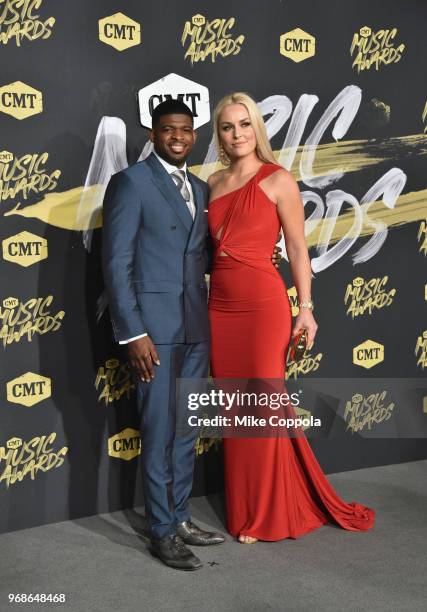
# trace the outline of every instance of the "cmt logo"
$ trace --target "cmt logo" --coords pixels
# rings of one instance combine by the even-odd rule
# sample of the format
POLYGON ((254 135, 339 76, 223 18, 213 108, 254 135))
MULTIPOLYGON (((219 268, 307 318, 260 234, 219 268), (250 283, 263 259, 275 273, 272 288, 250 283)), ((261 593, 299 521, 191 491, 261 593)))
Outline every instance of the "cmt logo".
POLYGON ((298 63, 315 55, 315 38, 300 28, 297 28, 280 36, 280 53, 284 56, 298 63))
POLYGON ((48 258, 48 251, 47 240, 27 231, 25 231, 12 236, 2 241, 3 258, 7 261, 15 263, 24 267, 26 267, 48 258))
POLYGON ((209 92, 207 88, 195 82, 180 76, 174 73, 170 74, 143 88, 138 91, 138 97, 141 123, 144 127, 151 128, 152 122, 151 118, 154 108, 159 104, 167 99, 179 99, 188 105, 194 116, 194 125, 195 129, 208 122, 210 117, 209 92))
POLYGON ((384 361, 384 346, 370 339, 353 348, 353 363, 362 367, 368 369, 384 361))
POLYGON ((42 112, 43 110, 43 100, 41 92, 20 81, 15 82, 0 88, 0 111, 4 113, 12 116, 17 119, 21 120, 42 112))
POLYGON ((192 24, 198 27, 204 26, 206 22, 206 18, 201 14, 197 14, 192 17, 192 24))
POLYGON ((5 150, 4 150, 0 152, 0 163, 7 164, 11 162, 14 158, 14 156, 12 153, 5 150))
POLYGON ((50 397, 51 395, 51 379, 40 375, 29 372, 6 383, 7 399, 10 403, 15 403, 30 407, 50 397))
POLYGON ((140 24, 120 12, 99 20, 99 40, 113 47, 118 51, 122 51, 141 43, 141 29, 140 24))
POLYGON ((13 309, 17 307, 19 303, 19 301, 17 298, 9 297, 10 298, 5 298, 3 301, 3 307, 6 309, 13 309))
POLYGON ((360 36, 364 38, 369 38, 367 37, 371 36, 372 32, 371 28, 368 26, 364 26, 360 28, 359 32, 360 36))
POLYGON ((112 457, 114 457, 128 461, 141 454, 141 440, 139 431, 131 428, 127 428, 108 439, 108 454, 112 457))
POLYGON ((19 448, 22 444, 22 439, 15 437, 13 438, 11 438, 7 441, 6 446, 9 449, 14 449, 12 450, 19 448))

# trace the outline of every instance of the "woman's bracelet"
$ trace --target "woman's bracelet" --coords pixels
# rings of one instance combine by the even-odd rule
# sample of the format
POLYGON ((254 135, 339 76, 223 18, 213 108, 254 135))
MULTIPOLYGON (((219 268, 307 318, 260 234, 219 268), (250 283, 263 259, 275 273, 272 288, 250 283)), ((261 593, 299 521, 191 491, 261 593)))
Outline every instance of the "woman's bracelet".
POLYGON ((300 308, 307 308, 311 310, 312 312, 314 309, 314 305, 312 300, 311 298, 306 302, 298 302, 299 309, 300 308))

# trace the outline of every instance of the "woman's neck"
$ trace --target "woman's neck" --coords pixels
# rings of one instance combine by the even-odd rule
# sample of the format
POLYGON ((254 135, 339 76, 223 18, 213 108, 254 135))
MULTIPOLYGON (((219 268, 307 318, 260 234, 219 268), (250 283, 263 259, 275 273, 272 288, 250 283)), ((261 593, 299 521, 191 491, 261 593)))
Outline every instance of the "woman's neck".
POLYGON ((250 174, 255 173, 263 163, 258 157, 255 153, 241 158, 237 158, 231 162, 230 167, 230 172, 235 176, 239 177, 243 177, 250 174))

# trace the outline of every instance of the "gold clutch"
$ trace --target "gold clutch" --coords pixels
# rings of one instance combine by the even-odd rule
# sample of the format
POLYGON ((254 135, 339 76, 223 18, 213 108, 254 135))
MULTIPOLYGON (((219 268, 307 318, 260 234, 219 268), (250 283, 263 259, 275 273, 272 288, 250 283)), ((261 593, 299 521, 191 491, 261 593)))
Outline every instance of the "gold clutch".
POLYGON ((290 344, 288 354, 288 358, 292 361, 297 362, 303 358, 307 345, 307 330, 304 328, 300 330, 292 340, 290 344))

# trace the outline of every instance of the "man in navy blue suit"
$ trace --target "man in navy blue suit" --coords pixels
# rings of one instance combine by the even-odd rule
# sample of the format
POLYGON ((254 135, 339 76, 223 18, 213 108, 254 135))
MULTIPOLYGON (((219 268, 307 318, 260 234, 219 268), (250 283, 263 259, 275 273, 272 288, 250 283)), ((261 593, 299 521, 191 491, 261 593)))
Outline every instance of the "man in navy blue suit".
POLYGON ((206 378, 209 370, 209 328, 205 274, 208 264, 207 185, 187 170, 186 160, 196 139, 191 111, 183 102, 168 99, 153 110, 151 137, 155 150, 145 159, 112 176, 105 194, 103 214, 103 269, 115 339, 127 345, 130 362, 138 375, 137 396, 141 414, 143 475, 145 508, 151 536, 151 552, 169 566, 189 570, 198 569, 202 564, 186 545, 211 545, 225 542, 221 534, 203 531, 191 521, 188 505, 192 485, 195 454, 194 447, 197 434, 174 436, 178 408, 175 404, 175 382, 177 378, 206 378))

